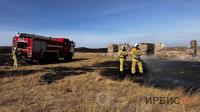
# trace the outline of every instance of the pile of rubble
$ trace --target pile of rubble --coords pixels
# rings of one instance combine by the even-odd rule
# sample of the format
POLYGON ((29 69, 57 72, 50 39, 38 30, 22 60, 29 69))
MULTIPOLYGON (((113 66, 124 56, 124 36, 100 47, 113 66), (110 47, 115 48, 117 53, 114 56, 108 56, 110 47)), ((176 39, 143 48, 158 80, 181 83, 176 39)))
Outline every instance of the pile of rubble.
POLYGON ((173 60, 177 60, 192 61, 200 61, 200 49, 198 49, 198 45, 196 40, 191 40, 190 45, 190 47, 189 48, 185 47, 170 47, 163 49, 161 49, 157 51, 157 55, 156 56, 160 58, 168 59, 173 60), (199 55, 198 53, 199 51, 199 55))
POLYGON ((167 48, 166 49, 159 51, 158 52, 156 56, 160 58, 174 60, 178 60, 193 61, 198 61, 200 59, 200 55, 195 56, 190 54, 189 52, 188 54, 188 49, 184 50, 182 49, 184 48, 177 49, 179 48, 175 48, 173 49, 175 50, 171 50, 174 48, 167 48))

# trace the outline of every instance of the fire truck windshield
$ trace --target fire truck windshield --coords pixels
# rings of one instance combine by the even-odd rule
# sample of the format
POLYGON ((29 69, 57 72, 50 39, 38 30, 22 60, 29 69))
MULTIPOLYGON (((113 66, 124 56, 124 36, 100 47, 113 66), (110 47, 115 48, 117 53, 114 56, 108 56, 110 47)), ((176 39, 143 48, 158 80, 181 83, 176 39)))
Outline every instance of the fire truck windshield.
POLYGON ((17 48, 27 49, 26 48, 28 47, 28 43, 26 42, 17 42, 17 48))

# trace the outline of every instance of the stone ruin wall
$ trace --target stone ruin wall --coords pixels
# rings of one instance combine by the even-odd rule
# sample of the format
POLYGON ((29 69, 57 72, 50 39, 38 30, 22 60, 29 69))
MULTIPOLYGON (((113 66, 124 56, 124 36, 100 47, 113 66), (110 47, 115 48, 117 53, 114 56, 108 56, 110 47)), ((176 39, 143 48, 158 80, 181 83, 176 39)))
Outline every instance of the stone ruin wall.
MULTIPOLYGON (((116 55, 119 50, 121 50, 122 46, 125 46, 128 51, 131 52, 131 51, 133 47, 134 46, 132 46, 127 43, 123 43, 125 44, 110 44, 107 46, 108 52, 107 54, 111 56, 116 55)), ((144 55, 154 55, 155 51, 155 44, 151 43, 140 43, 139 46, 140 44, 140 48, 144 55)))
MULTIPOLYGON (((140 43, 140 48, 142 51, 144 55, 155 55, 153 56, 161 58, 165 59, 180 60, 192 61, 190 60, 198 60, 199 62, 200 58, 200 45, 198 48, 198 44, 197 41, 193 40, 191 40, 189 49, 188 47, 166 47, 166 45, 162 43, 155 43, 157 44, 149 43, 140 43)), ((133 47, 127 44, 127 45, 124 44, 119 44, 118 47, 118 49, 120 49, 122 45, 125 45, 128 49, 130 52, 132 48, 133 47)), ((117 55, 117 51, 115 52, 110 52, 111 56, 112 55, 114 54, 115 56, 117 55)))

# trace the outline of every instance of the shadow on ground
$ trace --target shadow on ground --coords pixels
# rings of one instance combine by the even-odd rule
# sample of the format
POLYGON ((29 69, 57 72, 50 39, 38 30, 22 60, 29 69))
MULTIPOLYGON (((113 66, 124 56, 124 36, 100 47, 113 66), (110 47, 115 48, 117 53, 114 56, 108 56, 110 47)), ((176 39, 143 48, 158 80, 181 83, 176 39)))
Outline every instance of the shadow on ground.
POLYGON ((59 80, 60 80, 67 76, 76 75, 86 74, 86 73, 94 71, 92 68, 84 67, 78 67, 74 68, 70 67, 71 68, 67 67, 53 67, 55 68, 47 67, 43 68, 46 69, 44 70, 49 72, 45 74, 40 77, 40 81, 38 81, 44 84, 47 83, 47 84, 51 84, 51 83, 56 81, 59 80))
POLYGON ((42 71, 40 70, 12 70, 10 71, 0 71, 0 78, 9 77, 15 77, 20 76, 24 76, 36 73, 37 72, 42 71))
MULTIPOLYGON (((119 69, 119 65, 120 65, 118 61, 108 61, 101 63, 100 63, 92 66, 95 67, 96 67, 100 69, 100 75, 111 79, 114 80, 118 80, 118 78, 120 74, 119 69)), ((125 78, 130 79, 134 76, 131 76, 131 66, 132 62, 131 61, 127 61, 125 67, 125 73, 126 71, 125 75, 126 74, 125 78)), ((144 69, 144 74, 146 74, 147 71, 148 73, 148 68, 147 68, 145 63, 143 63, 144 69)), ((136 75, 137 73, 137 77, 139 77, 138 72, 137 70, 136 75)), ((148 77, 145 75, 144 75, 144 77, 148 77)))

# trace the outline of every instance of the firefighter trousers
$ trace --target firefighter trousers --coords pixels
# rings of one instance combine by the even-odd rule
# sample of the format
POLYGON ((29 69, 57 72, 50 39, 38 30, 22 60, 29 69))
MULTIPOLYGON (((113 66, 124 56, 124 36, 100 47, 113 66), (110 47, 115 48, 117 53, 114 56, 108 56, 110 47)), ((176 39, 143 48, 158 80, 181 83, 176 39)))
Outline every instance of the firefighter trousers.
POLYGON ((120 63, 120 72, 124 72, 125 64, 125 58, 121 58, 119 59, 120 63))
POLYGON ((136 67, 138 67, 140 75, 141 74, 143 74, 143 66, 141 61, 136 59, 132 59, 132 69, 131 70, 132 74, 135 74, 136 72, 136 67))
POLYGON ((17 58, 16 56, 13 56, 14 64, 13 66, 16 67, 18 67, 17 58))

